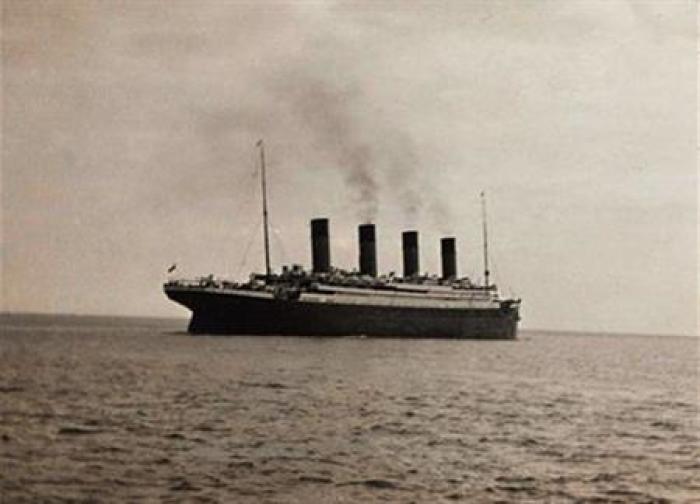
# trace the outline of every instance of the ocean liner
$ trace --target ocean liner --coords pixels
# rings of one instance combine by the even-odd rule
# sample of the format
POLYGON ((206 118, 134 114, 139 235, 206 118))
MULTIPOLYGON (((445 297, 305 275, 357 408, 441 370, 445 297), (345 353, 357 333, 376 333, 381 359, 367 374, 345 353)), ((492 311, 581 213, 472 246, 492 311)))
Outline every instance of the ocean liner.
POLYGON ((501 299, 497 286, 489 282, 488 252, 485 199, 482 192, 482 220, 484 267, 484 279, 481 285, 474 284, 468 277, 459 278, 457 273, 456 241, 454 237, 441 238, 442 275, 420 275, 418 232, 413 230, 402 232, 403 276, 378 275, 376 255, 376 229, 374 224, 363 224, 358 227, 359 249, 359 270, 350 272, 332 267, 330 259, 329 222, 325 217, 311 220, 312 271, 306 271, 300 265, 286 266, 277 274, 272 271, 270 264, 264 145, 259 141, 265 262, 266 273, 253 273, 247 282, 235 282, 216 278, 211 275, 191 280, 171 279, 164 284, 165 294, 172 300, 190 309, 192 314, 188 329, 193 334, 346 336, 485 339, 516 339, 520 299, 501 299))

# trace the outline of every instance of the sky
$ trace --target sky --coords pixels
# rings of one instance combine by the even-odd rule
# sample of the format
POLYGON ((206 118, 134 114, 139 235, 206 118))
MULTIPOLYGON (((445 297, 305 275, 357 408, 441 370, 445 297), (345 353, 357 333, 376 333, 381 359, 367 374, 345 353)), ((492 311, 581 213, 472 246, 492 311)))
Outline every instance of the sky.
POLYGON ((439 273, 439 237, 457 237, 459 273, 482 279, 480 191, 487 192, 491 275, 504 293, 522 298, 523 328, 662 334, 698 334, 698 174, 696 164, 697 81, 696 8, 695 1, 582 1, 277 2, 113 0, 2 1, 2 310, 58 313, 187 316, 186 310, 166 300, 161 287, 173 262, 178 276, 217 275, 243 279, 263 266, 257 139, 265 138, 273 269, 292 262, 310 266, 309 219, 329 217, 333 265, 348 269, 357 267, 357 224, 377 223, 379 271, 400 271, 400 232, 411 228, 420 231, 421 270, 439 273))

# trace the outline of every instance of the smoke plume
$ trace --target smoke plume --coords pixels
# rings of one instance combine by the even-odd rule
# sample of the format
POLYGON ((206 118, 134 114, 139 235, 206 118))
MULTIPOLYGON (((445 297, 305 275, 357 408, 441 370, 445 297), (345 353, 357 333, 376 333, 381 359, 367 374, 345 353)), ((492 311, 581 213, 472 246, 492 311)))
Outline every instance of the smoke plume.
POLYGON ((435 217, 434 221, 443 223, 447 213, 444 206, 436 196, 426 175, 430 171, 423 168, 414 141, 404 132, 395 129, 391 122, 377 115, 377 111, 368 96, 361 92, 361 86, 347 82, 338 83, 310 72, 308 67, 294 68, 272 80, 275 100, 288 108, 312 134, 315 149, 324 153, 331 162, 327 169, 340 171, 351 192, 358 219, 364 222, 372 222, 376 219, 381 201, 386 201, 400 209, 405 220, 412 223, 416 221, 424 210, 435 217), (426 201, 435 200, 426 206, 426 201))

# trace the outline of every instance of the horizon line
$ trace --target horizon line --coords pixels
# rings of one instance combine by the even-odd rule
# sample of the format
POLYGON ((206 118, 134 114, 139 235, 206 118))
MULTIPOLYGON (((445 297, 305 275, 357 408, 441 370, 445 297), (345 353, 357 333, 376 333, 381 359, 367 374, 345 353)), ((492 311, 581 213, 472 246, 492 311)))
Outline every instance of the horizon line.
MULTIPOLYGON (((46 316, 69 317, 88 317, 111 318, 151 319, 158 320, 181 320, 187 323, 189 316, 138 315, 132 314, 109 314, 87 313, 53 312, 44 312, 0 310, 0 316, 10 315, 13 316, 46 316)), ((581 329, 531 328, 520 328, 518 332, 535 333, 559 333, 577 335, 600 335, 623 336, 664 337, 683 337, 696 338, 700 337, 699 333, 694 334, 654 333, 638 333, 626 331, 611 331, 607 332, 581 329)))

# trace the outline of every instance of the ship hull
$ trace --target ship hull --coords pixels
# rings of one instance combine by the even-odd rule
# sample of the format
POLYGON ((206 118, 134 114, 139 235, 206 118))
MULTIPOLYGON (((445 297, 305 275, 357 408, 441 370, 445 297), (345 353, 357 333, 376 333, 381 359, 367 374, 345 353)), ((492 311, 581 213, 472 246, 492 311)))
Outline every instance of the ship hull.
POLYGON ((193 311, 188 331, 195 334, 264 335, 333 336, 362 335, 373 337, 490 339, 515 339, 517 334, 518 306, 504 306, 498 309, 414 307, 361 304, 324 303, 279 299, 272 297, 241 295, 208 290, 182 289, 166 289, 166 294, 170 299, 183 305, 193 311))

